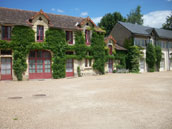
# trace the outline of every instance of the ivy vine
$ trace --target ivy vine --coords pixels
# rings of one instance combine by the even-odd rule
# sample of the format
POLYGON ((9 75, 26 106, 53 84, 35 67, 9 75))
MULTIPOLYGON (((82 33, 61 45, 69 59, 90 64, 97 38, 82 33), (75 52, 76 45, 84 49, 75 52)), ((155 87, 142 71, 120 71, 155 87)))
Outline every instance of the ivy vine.
POLYGON ((104 50, 105 46, 104 39, 104 34, 93 31, 91 42, 92 51, 94 60, 93 68, 100 74, 104 74, 105 72, 104 68, 105 62, 105 48, 104 50))
POLYGON ((66 62, 65 56, 66 48, 67 44, 65 38, 65 33, 64 31, 60 29, 56 29, 50 28, 50 29, 46 31, 46 39, 47 45, 48 45, 50 49, 53 53, 52 62, 53 60, 52 67, 52 72, 53 78, 57 79, 58 78, 64 78, 65 76, 65 72, 66 74, 65 69, 66 71, 65 66, 65 60, 66 62))
POLYGON ((34 32, 31 28, 24 26, 15 26, 12 31, 12 39, 11 43, 13 51, 13 65, 14 73, 19 81, 21 81, 23 76, 22 76, 25 71, 26 71, 27 67, 26 61, 26 57, 29 51, 28 46, 31 45, 32 41, 33 43, 35 39, 34 38, 34 32))

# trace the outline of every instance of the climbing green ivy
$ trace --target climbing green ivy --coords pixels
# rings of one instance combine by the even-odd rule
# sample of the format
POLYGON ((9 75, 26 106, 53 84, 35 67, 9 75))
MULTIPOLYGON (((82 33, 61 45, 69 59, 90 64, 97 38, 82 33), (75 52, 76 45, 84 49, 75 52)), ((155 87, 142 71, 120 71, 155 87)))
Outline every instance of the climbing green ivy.
POLYGON ((13 65, 14 73, 19 81, 23 80, 22 79, 22 74, 26 71, 27 67, 26 61, 26 57, 29 51, 28 46, 31 45, 32 42, 34 42, 34 32, 31 28, 24 26, 15 26, 12 31, 12 39, 11 43, 13 51, 13 65))
MULTIPOLYGON (((50 50, 52 53, 52 74, 53 78, 61 78, 65 77, 65 65, 66 59, 71 58, 75 59, 80 60, 84 58, 89 59, 95 59, 94 63, 93 68, 99 72, 100 74, 104 74, 105 55, 104 42, 104 35, 100 33, 98 33, 94 31, 93 34, 92 42, 91 46, 86 46, 84 37, 82 31, 76 31, 75 34, 75 45, 67 45, 67 43, 65 37, 65 33, 63 30, 59 29, 51 28, 47 31, 46 32, 45 38, 45 42, 37 43, 39 42, 34 42, 35 40, 35 33, 32 29, 32 28, 24 26, 15 26, 12 31, 12 39, 13 40, 9 41, 0 40, 0 49, 9 49, 13 50, 13 67, 14 73, 19 81, 23 79, 23 75, 27 68, 27 66, 26 59, 30 50, 50 50), (66 51, 75 51, 76 54, 72 55, 66 55, 66 51), (89 51, 89 56, 88 54, 89 51)), ((114 57, 108 55, 109 59, 114 57)))
POLYGON ((104 50, 105 46, 104 39, 104 35, 101 33, 100 33, 93 31, 91 42, 92 51, 94 60, 93 68, 100 74, 104 74, 105 70, 104 71, 105 59, 105 48, 104 50))
POLYGON ((87 52, 86 47, 88 46, 86 46, 83 34, 81 31, 76 31, 75 34, 75 51, 78 58, 80 60, 86 56, 87 52))
POLYGON ((65 32, 63 30, 59 29, 54 29, 50 28, 47 32, 46 30, 46 40, 47 44, 52 52, 53 52, 53 56, 52 61, 53 61, 52 66, 52 72, 53 78, 58 79, 56 78, 61 78, 65 77, 65 57, 66 53, 65 55, 67 44, 65 38, 65 32))

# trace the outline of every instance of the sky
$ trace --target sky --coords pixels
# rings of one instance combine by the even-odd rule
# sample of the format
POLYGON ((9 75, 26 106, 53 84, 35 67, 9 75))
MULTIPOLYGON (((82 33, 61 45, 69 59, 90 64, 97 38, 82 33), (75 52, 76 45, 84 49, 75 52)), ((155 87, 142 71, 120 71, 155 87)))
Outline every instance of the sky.
POLYGON ((139 5, 141 6, 141 14, 143 14, 144 24, 145 26, 149 26, 159 28, 161 28, 162 24, 166 22, 166 17, 169 16, 172 11, 172 0, 84 0, 86 1, 80 0, 0 0, 0 7, 4 7, 11 8, 27 10, 38 11, 42 8, 44 12, 57 14, 74 16, 79 17, 85 17, 89 16, 96 24, 100 21, 103 16, 108 13, 119 12, 125 17, 130 13, 130 11, 134 9, 139 5))

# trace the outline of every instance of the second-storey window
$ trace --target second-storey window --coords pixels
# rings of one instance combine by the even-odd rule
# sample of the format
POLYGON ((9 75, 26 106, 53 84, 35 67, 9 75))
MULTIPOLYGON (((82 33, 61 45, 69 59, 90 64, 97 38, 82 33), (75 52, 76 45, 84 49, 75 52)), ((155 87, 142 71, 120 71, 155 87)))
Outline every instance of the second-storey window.
POLYGON ((85 34, 86 45, 90 45, 90 32, 91 31, 87 30, 86 29, 85 34))
POLYGON ((112 55, 112 45, 108 45, 109 49, 109 54, 112 55))
POLYGON ((37 25, 37 40, 38 42, 42 42, 44 38, 44 27, 39 25, 38 27, 37 25))
POLYGON ((2 40, 10 40, 11 38, 11 26, 2 26, 2 40))
POLYGON ((69 44, 73 44, 73 35, 72 31, 66 31, 66 40, 69 44))

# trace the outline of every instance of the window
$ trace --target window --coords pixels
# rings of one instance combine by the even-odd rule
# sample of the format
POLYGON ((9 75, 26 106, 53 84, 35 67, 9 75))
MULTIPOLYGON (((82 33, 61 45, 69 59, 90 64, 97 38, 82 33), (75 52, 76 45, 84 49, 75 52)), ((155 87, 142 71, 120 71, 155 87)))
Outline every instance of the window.
POLYGON ((11 38, 11 26, 2 26, 2 40, 10 40, 11 38))
POLYGON ((136 38, 135 37, 134 42, 136 46, 140 46, 145 47, 146 45, 147 40, 138 38, 136 38))
POLYGON ((93 60, 89 59, 89 65, 91 68, 92 61, 93 60))
POLYGON ((169 42, 169 48, 172 48, 172 42, 169 42))
POLYGON ((66 40, 69 44, 73 44, 73 35, 72 31, 66 31, 66 40))
POLYGON ((85 33, 86 45, 90 45, 90 31, 88 30, 86 30, 85 33))
POLYGON ((37 25, 37 40, 38 42, 42 42, 44 38, 44 27, 39 25, 38 27, 37 25))
POLYGON ((85 67, 91 67, 92 63, 92 60, 90 59, 85 59, 85 67))
POLYGON ((88 62, 87 61, 89 60, 85 59, 85 67, 88 67, 88 62))
POLYGON ((73 55, 75 53, 72 51, 68 51, 67 50, 66 55, 73 55))
POLYGON ((12 55, 12 51, 10 50, 1 50, 1 55, 12 55))
POLYGON ((112 55, 112 45, 108 45, 109 49, 109 54, 112 55))

